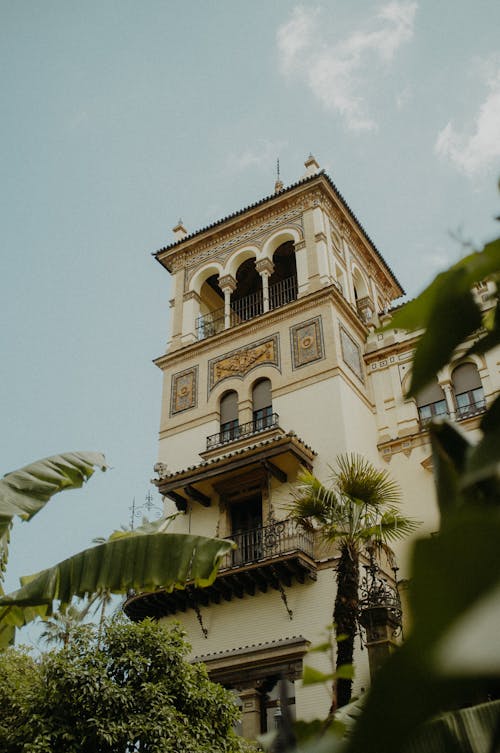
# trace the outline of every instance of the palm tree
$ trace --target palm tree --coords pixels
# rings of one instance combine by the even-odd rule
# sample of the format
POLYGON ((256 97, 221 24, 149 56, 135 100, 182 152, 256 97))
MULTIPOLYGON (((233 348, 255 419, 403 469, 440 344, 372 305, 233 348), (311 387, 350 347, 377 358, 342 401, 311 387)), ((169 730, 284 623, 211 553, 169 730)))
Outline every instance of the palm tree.
MULTIPOLYGON (((311 473, 305 470, 300 473, 298 485, 292 493, 294 500, 289 509, 291 517, 304 528, 316 531, 324 541, 337 543, 340 550, 340 558, 337 567, 337 589, 333 617, 337 640, 336 671, 342 666, 352 664, 359 606, 360 555, 366 547, 378 546, 389 552, 388 542, 405 537, 418 526, 416 522, 401 515, 398 510, 401 499, 400 489, 387 472, 376 468, 366 459, 356 453, 338 456, 332 473, 330 486, 326 487, 311 473)), ((334 682, 332 711, 350 701, 353 680, 340 678, 334 682)))
POLYGON ((48 646, 62 643, 64 648, 68 646, 72 639, 76 630, 81 624, 81 622, 85 615, 73 605, 70 605, 65 613, 59 611, 55 612, 53 616, 45 622, 43 630, 41 634, 41 638, 48 646))

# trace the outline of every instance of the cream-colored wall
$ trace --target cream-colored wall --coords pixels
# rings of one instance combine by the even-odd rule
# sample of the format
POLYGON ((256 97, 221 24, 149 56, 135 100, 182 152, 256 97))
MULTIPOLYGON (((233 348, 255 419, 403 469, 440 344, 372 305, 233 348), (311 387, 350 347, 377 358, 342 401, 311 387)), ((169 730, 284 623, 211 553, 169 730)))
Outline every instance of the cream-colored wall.
MULTIPOLYGON (((288 637, 301 636, 310 641, 312 646, 324 642, 326 626, 331 624, 335 597, 335 583, 333 569, 319 570, 317 582, 297 584, 285 589, 288 605, 294 614, 291 621, 278 591, 271 589, 266 593, 236 599, 206 608, 200 607, 204 626, 208 631, 208 640, 204 638, 195 613, 191 610, 176 616, 186 631, 192 647, 192 657, 275 641, 288 637)), ((310 719, 325 716, 328 711, 331 700, 322 686, 302 687, 300 680, 296 685, 296 700, 301 719, 310 719)), ((354 687, 356 693, 368 685, 367 651, 356 654, 356 677, 354 687)), ((332 670, 325 654, 313 653, 306 656, 305 663, 326 672, 332 670)))

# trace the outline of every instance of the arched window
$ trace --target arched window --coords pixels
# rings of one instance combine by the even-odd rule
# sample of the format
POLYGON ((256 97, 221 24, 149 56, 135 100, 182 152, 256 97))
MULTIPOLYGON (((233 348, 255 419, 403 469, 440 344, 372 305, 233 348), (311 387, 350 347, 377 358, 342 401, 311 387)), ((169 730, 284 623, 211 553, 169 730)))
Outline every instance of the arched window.
POLYGON ((238 394, 234 391, 229 391, 224 394, 220 401, 220 438, 221 442, 227 442, 237 438, 239 433, 238 422, 238 394))
POLYGON ((285 305, 291 301, 296 300, 298 291, 297 280, 297 272, 294 242, 290 240, 283 243, 274 251, 273 258, 274 270, 269 279, 269 305, 271 310, 285 305))
POLYGON ((262 282, 259 274, 256 269, 255 258, 252 257, 243 262, 239 267, 236 274, 237 287, 231 297, 231 308, 235 325, 241 321, 246 321, 262 314, 263 308, 262 282))
POLYGON ((422 423, 429 421, 432 417, 448 415, 448 410, 445 395, 443 390, 436 380, 430 384, 419 393, 416 400, 419 416, 422 423))
POLYGON ((252 392, 252 399, 253 417, 254 431, 259 431, 272 425, 272 398, 271 383, 269 379, 260 379, 254 386, 252 392))
POLYGON ((466 363, 455 368, 452 374, 452 380, 457 410, 457 418, 463 418, 474 414, 484 410, 485 406, 484 392, 476 366, 472 363, 466 363))

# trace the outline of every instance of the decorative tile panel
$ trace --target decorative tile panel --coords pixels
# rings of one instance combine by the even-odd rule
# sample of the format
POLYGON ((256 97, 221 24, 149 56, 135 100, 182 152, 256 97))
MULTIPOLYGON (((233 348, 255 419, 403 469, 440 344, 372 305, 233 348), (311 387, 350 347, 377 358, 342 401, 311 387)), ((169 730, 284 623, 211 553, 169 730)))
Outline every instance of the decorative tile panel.
POLYGON ((341 324, 340 329, 340 337, 343 360, 359 379, 364 382, 364 376, 361 358, 360 347, 354 340, 344 327, 341 324))
POLYGON ((172 375, 171 386, 171 404, 170 411, 171 415, 196 407, 197 401, 198 366, 196 366, 172 375))
POLYGON ((249 371, 259 365, 273 365, 280 369, 279 334, 269 337, 253 343, 210 360, 208 364, 208 388, 209 392, 224 379, 231 377, 243 378, 249 371))
POLYGON ((321 317, 319 316, 290 328, 290 332, 293 370, 313 362, 324 358, 323 335, 321 317))

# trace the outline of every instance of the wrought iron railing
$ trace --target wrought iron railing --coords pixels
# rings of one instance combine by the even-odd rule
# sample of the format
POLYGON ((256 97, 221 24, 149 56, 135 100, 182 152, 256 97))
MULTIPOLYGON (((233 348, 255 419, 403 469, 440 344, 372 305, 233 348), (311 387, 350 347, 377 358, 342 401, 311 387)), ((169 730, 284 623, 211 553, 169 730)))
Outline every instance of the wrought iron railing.
MULTIPOLYGON (((232 301, 227 326, 231 328, 243 322, 254 318, 264 313, 264 307, 263 292, 260 290, 245 297, 232 301)), ((297 298, 298 287, 296 276, 292 276, 270 286, 269 287, 269 310, 273 310, 284 306, 297 298)), ((226 329, 225 307, 221 307, 209 313, 198 316, 196 322, 196 332, 199 340, 205 339, 226 329)))
POLYGON ((473 402, 472 402, 467 405, 457 407, 456 416, 457 420, 459 420, 470 417, 476 415, 485 411, 486 407, 486 403, 484 398, 473 402))
POLYGON ((269 559, 275 558, 299 551, 313 558, 314 537, 312 531, 305 531, 292 520, 288 519, 234 534, 228 538, 236 543, 237 549, 230 552, 223 557, 220 570, 228 569, 269 559))
POLYGON ((232 426, 217 433, 207 437, 206 448, 208 450, 214 449, 223 445, 258 434, 268 429, 278 427, 279 416, 276 412, 272 414, 263 416, 244 424, 232 426))

